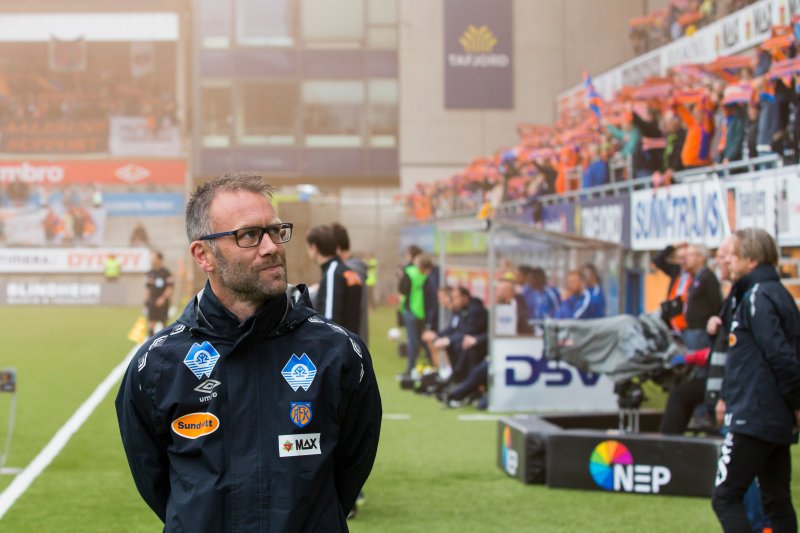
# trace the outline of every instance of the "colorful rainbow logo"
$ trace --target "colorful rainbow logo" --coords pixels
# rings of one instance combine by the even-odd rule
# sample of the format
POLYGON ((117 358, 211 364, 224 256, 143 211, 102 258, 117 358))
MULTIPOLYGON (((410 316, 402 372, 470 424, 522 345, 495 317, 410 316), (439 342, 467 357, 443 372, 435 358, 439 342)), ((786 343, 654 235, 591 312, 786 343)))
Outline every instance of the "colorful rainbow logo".
POLYGON ((606 490, 614 490, 614 465, 618 464, 623 465, 629 465, 633 464, 633 459, 631 453, 624 444, 614 440, 608 440, 602 442, 596 446, 590 457, 589 470, 596 484, 606 490))
POLYGON ((512 438, 511 429, 508 425, 504 429, 503 434, 502 457, 502 461, 504 469, 507 469, 508 461, 508 451, 512 446, 512 438))

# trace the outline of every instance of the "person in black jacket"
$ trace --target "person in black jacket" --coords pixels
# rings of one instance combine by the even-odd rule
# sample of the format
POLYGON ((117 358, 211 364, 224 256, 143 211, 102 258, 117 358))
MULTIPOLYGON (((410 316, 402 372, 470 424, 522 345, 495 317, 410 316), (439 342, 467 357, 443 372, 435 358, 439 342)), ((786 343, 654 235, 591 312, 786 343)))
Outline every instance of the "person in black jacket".
POLYGON ((369 351, 359 338, 319 315, 311 308, 305 286, 288 286, 284 245, 291 237, 292 225, 278 218, 270 201, 272 188, 258 175, 236 174, 216 178, 200 186, 188 201, 186 223, 192 257, 208 278, 205 288, 189 302, 179 320, 143 344, 132 359, 115 402, 124 449, 139 493, 170 532, 273 531, 348 531, 345 517, 371 470, 376 455, 382 415, 380 397, 369 351))
POLYGON ((727 407, 726 418, 730 430, 722 446, 712 506, 726 533, 751 531, 743 503, 743 496, 755 477, 759 480, 764 506, 774 532, 797 532, 797 521, 790 493, 791 468, 790 445, 797 442, 800 422, 800 314, 794 299, 781 283, 777 272, 778 254, 774 240, 761 228, 737 230, 734 246, 729 261, 731 276, 736 282, 733 291, 736 304, 730 330, 723 395, 727 407))
POLYGON ((458 382, 466 378, 472 368, 476 366, 486 355, 488 351, 488 312, 480 300, 471 296, 469 290, 464 287, 458 287, 453 290, 451 296, 453 315, 450 325, 437 335, 433 342, 434 348, 447 349, 453 371, 451 382, 458 382))
POLYGON ((353 332, 359 332, 361 326, 362 298, 363 284, 358 273, 349 268, 346 264, 337 254, 337 242, 333 227, 322 225, 311 229, 306 237, 308 256, 322 268, 322 275, 314 303, 314 308, 328 319, 343 326, 353 332))
MULTIPOLYGON (((714 413, 717 425, 721 427, 721 435, 726 436, 730 429, 724 424, 725 404, 721 394, 725 375, 725 366, 728 348, 729 335, 735 304, 734 290, 731 290, 723 302, 722 307, 718 315, 712 316, 709 320, 707 326, 707 332, 713 339, 712 349, 708 361, 708 376, 706 382, 706 406, 710 412, 714 413)), ((764 513, 759 486, 754 480, 745 494, 743 501, 752 530, 761 532, 765 527, 764 513)), ((734 246, 735 236, 729 236, 724 239, 717 250, 716 259, 722 280, 731 281, 730 271, 728 266, 729 258, 734 246)))

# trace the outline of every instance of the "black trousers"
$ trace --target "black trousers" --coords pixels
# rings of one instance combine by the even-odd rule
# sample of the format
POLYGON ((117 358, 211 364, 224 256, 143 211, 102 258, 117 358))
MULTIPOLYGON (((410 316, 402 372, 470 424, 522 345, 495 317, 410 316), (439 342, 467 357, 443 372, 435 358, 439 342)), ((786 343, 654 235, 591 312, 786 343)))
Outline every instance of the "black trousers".
POLYGON ((752 529, 749 523, 743 502, 744 495, 754 478, 758 477, 764 509, 774 533, 797 533, 797 521, 790 494, 791 463, 789 446, 770 443, 744 434, 727 433, 719 460, 715 491, 712 498, 712 506, 722 526, 725 533, 751 533, 752 529))
POLYGON ((679 383, 672 387, 669 394, 666 407, 661 421, 660 432, 666 434, 680 434, 684 433, 692 416, 694 410, 697 405, 703 403, 705 392, 705 380, 694 378, 679 383))

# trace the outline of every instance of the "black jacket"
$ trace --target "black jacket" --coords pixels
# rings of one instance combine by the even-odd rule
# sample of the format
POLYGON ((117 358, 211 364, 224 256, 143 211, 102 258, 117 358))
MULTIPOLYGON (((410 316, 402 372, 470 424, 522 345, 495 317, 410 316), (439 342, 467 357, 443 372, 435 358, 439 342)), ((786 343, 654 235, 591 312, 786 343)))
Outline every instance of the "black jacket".
POLYGON ((776 268, 763 264, 740 280, 734 287, 737 305, 734 312, 726 364, 726 373, 723 388, 723 398, 726 402, 731 432, 746 434, 768 442, 785 445, 796 441, 794 410, 800 409, 800 315, 793 298, 780 282, 776 268))
POLYGON ((352 270, 338 257, 334 258, 321 265, 322 275, 314 303, 314 307, 321 315, 353 332, 359 332, 361 325, 361 304, 362 292, 364 288, 358 273, 352 270))
POLYGON ((123 443, 137 489, 170 532, 347 531, 345 518, 369 474, 375 458, 381 422, 381 403, 370 356, 362 340, 316 314, 308 305, 306 287, 290 288, 286 296, 275 298, 242 324, 222 306, 208 285, 187 306, 178 321, 143 344, 134 357, 118 392, 116 406, 123 443))
POLYGON ((732 319, 733 308, 735 307, 735 298, 732 291, 723 302, 722 307, 718 315, 723 322, 713 340, 711 350, 708 361, 708 374, 706 384, 705 400, 709 411, 713 413, 717 402, 720 398, 725 375, 725 369, 728 347, 729 332, 732 319))
POLYGON ((714 273, 705 266, 700 271, 695 274, 687 296, 686 317, 687 325, 687 329, 696 329, 705 330, 709 318, 715 315, 719 310, 722 304, 721 288, 719 281, 714 273))

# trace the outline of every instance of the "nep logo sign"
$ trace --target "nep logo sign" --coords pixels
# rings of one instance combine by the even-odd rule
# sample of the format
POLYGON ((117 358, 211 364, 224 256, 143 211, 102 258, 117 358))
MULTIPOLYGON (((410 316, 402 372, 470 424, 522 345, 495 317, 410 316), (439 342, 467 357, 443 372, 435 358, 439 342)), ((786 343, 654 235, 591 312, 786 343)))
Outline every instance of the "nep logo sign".
POLYGON ((615 440, 606 440, 596 446, 590 457, 589 470, 592 477, 598 486, 608 491, 644 493, 659 493, 661 487, 671 482, 671 472, 667 467, 656 465, 634 464, 633 456, 625 445, 615 440))
POLYGON ((519 455, 517 451, 512 448, 512 435, 510 426, 506 426, 503 431, 502 448, 501 452, 502 454, 502 464, 505 471, 512 476, 516 476, 519 464, 519 455))

